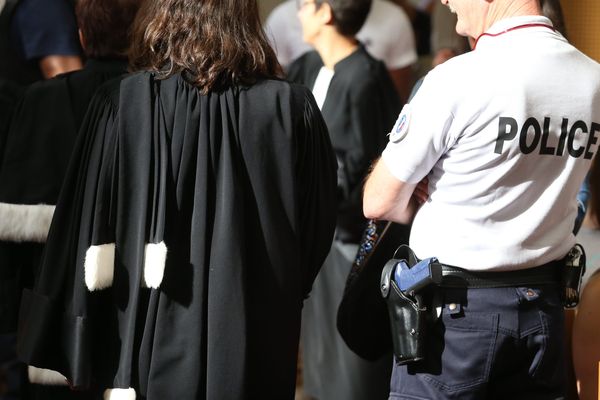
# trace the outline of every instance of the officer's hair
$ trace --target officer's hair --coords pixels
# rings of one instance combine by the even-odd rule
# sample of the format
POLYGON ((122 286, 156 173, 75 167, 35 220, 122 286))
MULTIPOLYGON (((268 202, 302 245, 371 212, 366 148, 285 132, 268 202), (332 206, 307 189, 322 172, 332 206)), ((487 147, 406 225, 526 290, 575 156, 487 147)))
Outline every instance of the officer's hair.
POLYGON ((363 25, 371 8, 372 0, 325 0, 324 2, 330 5, 332 10, 335 28, 341 35, 348 36, 353 36, 357 34, 363 25))

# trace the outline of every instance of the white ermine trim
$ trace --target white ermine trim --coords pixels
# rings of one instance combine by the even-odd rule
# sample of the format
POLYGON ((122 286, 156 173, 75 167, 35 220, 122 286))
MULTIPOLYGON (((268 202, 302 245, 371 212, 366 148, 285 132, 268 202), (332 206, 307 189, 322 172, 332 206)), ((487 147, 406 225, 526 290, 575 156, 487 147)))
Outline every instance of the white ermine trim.
POLYGON ((86 252, 84 266, 86 288, 91 291, 104 289, 112 286, 114 274, 115 244, 113 243, 91 246, 86 252))
POLYGON ((105 400, 136 400, 136 393, 133 388, 121 389, 107 389, 104 391, 103 398, 105 400))
POLYGON ((54 212, 56 206, 41 204, 35 205, 13 204, 0 202, 0 240, 16 242, 37 242, 44 243, 46 240, 54 212))
POLYGON ((68 383, 66 377, 56 371, 48 369, 39 368, 31 366, 28 366, 28 377, 30 382, 32 383, 44 385, 57 385, 66 386, 68 383))
POLYGON ((149 243, 145 245, 144 268, 144 282, 146 287, 157 289, 161 284, 164 274, 167 252, 167 248, 163 240, 159 243, 149 243))

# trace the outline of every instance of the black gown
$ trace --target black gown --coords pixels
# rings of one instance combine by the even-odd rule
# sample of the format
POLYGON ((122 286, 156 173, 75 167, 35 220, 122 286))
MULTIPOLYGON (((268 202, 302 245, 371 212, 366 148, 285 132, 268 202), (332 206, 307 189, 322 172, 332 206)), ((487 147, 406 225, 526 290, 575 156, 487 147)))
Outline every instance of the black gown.
POLYGON ((249 87, 234 87, 219 93, 202 94, 179 74, 158 81, 152 73, 138 73, 115 85, 105 85, 92 102, 82 128, 52 223, 36 286, 24 294, 19 327, 19 356, 28 364, 61 372, 75 389, 118 389, 111 394, 151 399, 293 399, 301 308, 331 244, 335 222, 336 163, 324 122, 308 89, 275 80, 263 80, 249 87))
MULTIPOLYGON (((304 389, 306 394, 319 399, 372 400, 387 399, 392 362, 390 353, 373 363, 360 358, 349 349, 337 331, 336 324, 336 315, 345 287, 345 283, 358 249, 358 243, 367 223, 362 212, 362 188, 369 166, 380 154, 387 140, 387 135, 401 109, 401 104, 385 65, 371 57, 363 47, 359 46, 353 53, 335 64, 333 77, 331 81, 321 110, 329 131, 338 162, 339 207, 337 211, 336 239, 317 279, 310 299, 306 301, 303 316, 302 334, 304 389)), ((323 64, 318 52, 308 52, 289 66, 288 79, 312 88, 323 64)))
POLYGON ((106 81, 126 74, 126 61, 89 60, 84 69, 61 75, 53 79, 34 83, 25 92, 15 110, 2 147, 3 151, 0 157, 0 303, 9 306, 0 308, 0 332, 16 332, 16 315, 22 288, 33 285, 33 272, 39 263, 44 241, 47 235, 54 209, 78 132, 88 106, 96 89, 106 81))

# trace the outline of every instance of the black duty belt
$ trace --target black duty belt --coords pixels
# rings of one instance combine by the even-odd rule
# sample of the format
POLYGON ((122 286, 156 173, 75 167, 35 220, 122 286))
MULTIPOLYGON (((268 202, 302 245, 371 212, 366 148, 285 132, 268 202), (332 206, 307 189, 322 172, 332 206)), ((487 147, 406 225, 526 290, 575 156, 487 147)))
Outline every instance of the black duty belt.
POLYGON ((507 271, 472 271, 457 267, 442 264, 442 280, 439 286, 453 288, 493 288, 523 286, 556 285, 560 284, 563 261, 557 260, 537 267, 519 270, 507 271))

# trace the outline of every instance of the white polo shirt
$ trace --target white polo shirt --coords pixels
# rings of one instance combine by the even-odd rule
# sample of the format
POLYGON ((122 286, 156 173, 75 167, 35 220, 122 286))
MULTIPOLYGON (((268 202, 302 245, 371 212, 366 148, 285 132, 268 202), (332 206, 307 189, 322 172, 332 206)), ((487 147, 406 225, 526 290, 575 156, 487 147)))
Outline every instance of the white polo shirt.
MULTIPOLYGON (((416 45, 411 23, 408 17, 401 7, 386 0, 374 0, 367 18, 357 37, 365 46, 368 52, 375 58, 383 61, 390 70, 403 68, 411 65, 417 61, 416 45)), ((297 8, 295 0, 287 0, 272 11, 265 24, 265 30, 281 64, 285 66, 306 52, 312 50, 312 47, 303 41, 302 30, 297 14, 297 8)))
POLYGON ((507 270, 533 267, 563 257, 575 242, 572 230, 577 209, 576 194, 600 142, 600 65, 572 47, 560 34, 543 25, 552 26, 549 19, 538 16, 508 18, 498 22, 480 39, 474 51, 447 61, 429 73, 418 93, 402 112, 390 134, 390 141, 383 154, 383 160, 394 176, 405 182, 416 183, 429 175, 429 199, 416 214, 409 244, 420 258, 436 256, 444 263, 474 270, 507 270))

